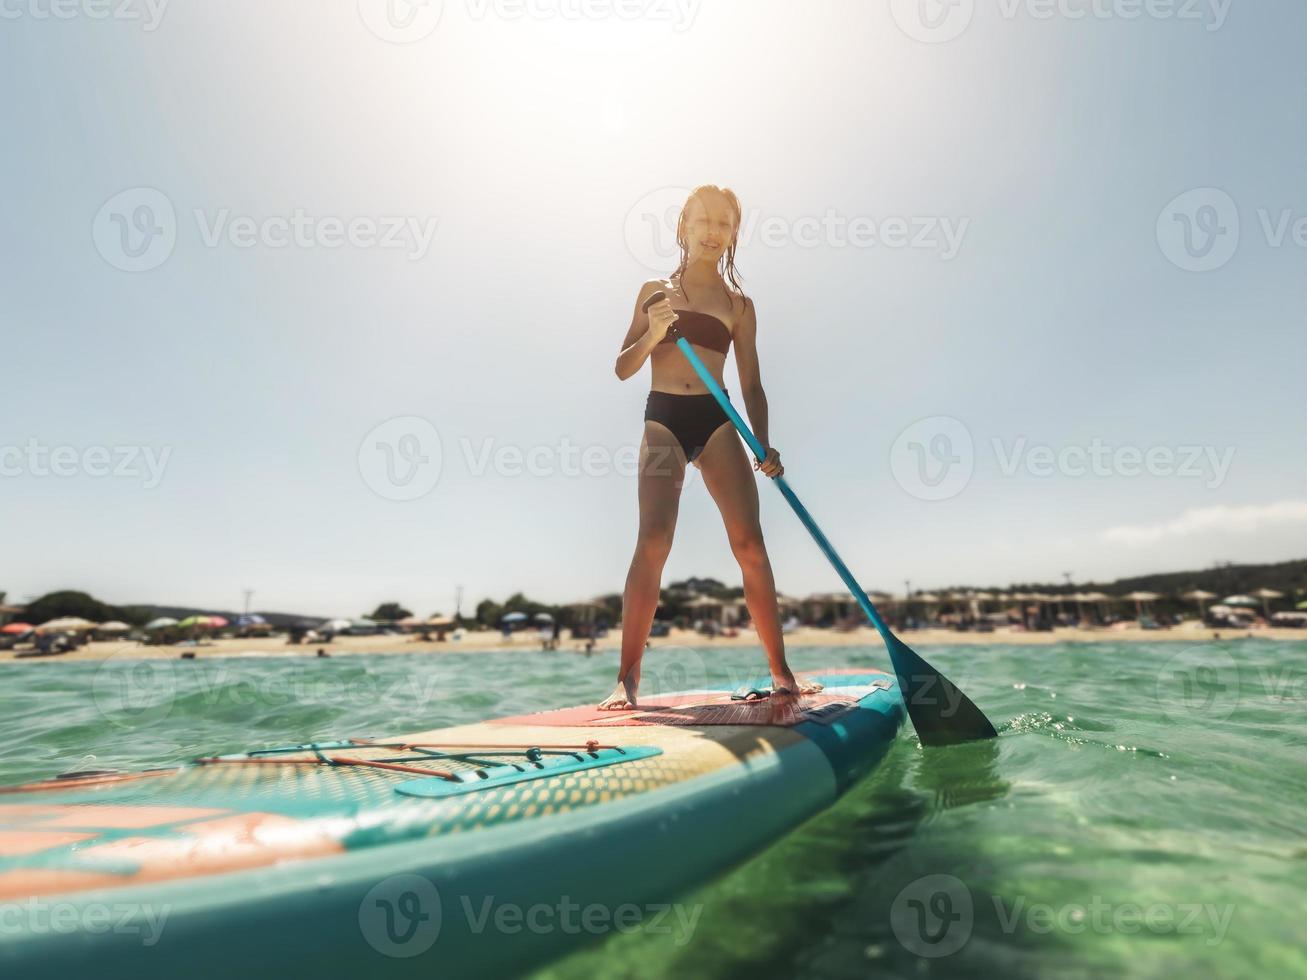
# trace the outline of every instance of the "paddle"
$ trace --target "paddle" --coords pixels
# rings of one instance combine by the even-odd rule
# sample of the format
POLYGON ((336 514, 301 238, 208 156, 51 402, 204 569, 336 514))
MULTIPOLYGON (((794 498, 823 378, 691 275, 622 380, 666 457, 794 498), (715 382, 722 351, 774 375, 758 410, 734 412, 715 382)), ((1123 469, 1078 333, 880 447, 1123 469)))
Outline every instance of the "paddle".
MULTIPOLYGON (((996 737, 997 733, 990 722, 967 696, 893 634, 866 594, 784 478, 777 476, 773 481, 837 572, 852 595, 885 642, 910 717, 924 746, 936 746, 996 737)), ((679 336, 674 324, 668 332, 676 338, 676 344, 732 422, 759 462, 765 461, 766 450, 739 414, 686 339, 679 336)), ((645 314, 653 304, 667 297, 660 289, 641 306, 645 314)))

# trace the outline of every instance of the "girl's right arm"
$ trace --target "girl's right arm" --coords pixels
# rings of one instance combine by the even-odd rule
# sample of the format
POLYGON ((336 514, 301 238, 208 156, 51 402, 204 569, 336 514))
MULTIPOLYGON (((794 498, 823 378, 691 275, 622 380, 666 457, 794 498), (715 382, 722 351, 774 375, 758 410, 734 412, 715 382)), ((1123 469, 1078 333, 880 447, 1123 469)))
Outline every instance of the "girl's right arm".
POLYGON ((654 349, 663 339, 677 316, 667 299, 651 306, 647 315, 642 309, 644 302, 664 286, 655 280, 644 284, 637 298, 630 325, 615 365, 615 371, 619 380, 626 380, 636 374, 654 349))

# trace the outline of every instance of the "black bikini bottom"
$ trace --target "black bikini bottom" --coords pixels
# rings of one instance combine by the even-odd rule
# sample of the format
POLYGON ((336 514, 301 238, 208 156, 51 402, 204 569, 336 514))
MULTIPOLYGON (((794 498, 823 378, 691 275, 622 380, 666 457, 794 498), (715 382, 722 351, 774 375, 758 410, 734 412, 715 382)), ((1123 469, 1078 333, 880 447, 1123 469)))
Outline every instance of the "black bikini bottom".
POLYGON ((693 462, 703 450, 712 434, 723 424, 730 424, 730 420, 711 393, 684 395, 658 391, 651 391, 648 396, 644 418, 658 423, 669 429, 679 442, 688 462, 693 462))

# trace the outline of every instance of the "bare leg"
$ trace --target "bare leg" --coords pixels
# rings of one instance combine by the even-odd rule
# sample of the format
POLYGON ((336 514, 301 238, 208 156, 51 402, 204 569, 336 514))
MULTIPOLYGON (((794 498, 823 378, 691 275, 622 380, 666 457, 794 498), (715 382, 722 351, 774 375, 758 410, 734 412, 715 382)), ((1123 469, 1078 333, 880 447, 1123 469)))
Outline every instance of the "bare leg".
POLYGON ((746 603, 767 656, 774 689, 777 693, 811 693, 822 689, 820 684, 798 682, 786 662, 773 573, 765 546, 759 520, 759 505, 755 473, 746 456, 744 448, 734 429, 728 423, 716 431, 696 461, 701 470, 706 486, 721 512, 732 551, 741 568, 746 603))
POLYGON ((622 651, 617 688, 598 706, 604 710, 635 708, 640 672, 640 664, 658 603, 662 572, 671 547, 679 506, 679 499, 685 472, 684 456, 676 439, 665 426, 647 421, 641 447, 638 490, 640 522, 637 542, 625 584, 622 619, 622 651))

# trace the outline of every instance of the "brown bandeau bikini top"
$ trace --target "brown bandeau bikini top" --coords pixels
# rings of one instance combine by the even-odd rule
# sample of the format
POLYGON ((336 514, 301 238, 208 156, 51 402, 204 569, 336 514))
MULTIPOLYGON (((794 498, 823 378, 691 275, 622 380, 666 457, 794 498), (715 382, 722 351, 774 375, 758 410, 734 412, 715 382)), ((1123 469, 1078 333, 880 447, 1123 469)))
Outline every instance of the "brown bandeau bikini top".
POLYGON ((729 349, 732 337, 729 329, 722 320, 713 315, 691 310, 675 310, 678 318, 660 344, 674 343, 678 336, 683 336, 693 345, 717 351, 725 355, 729 349))

